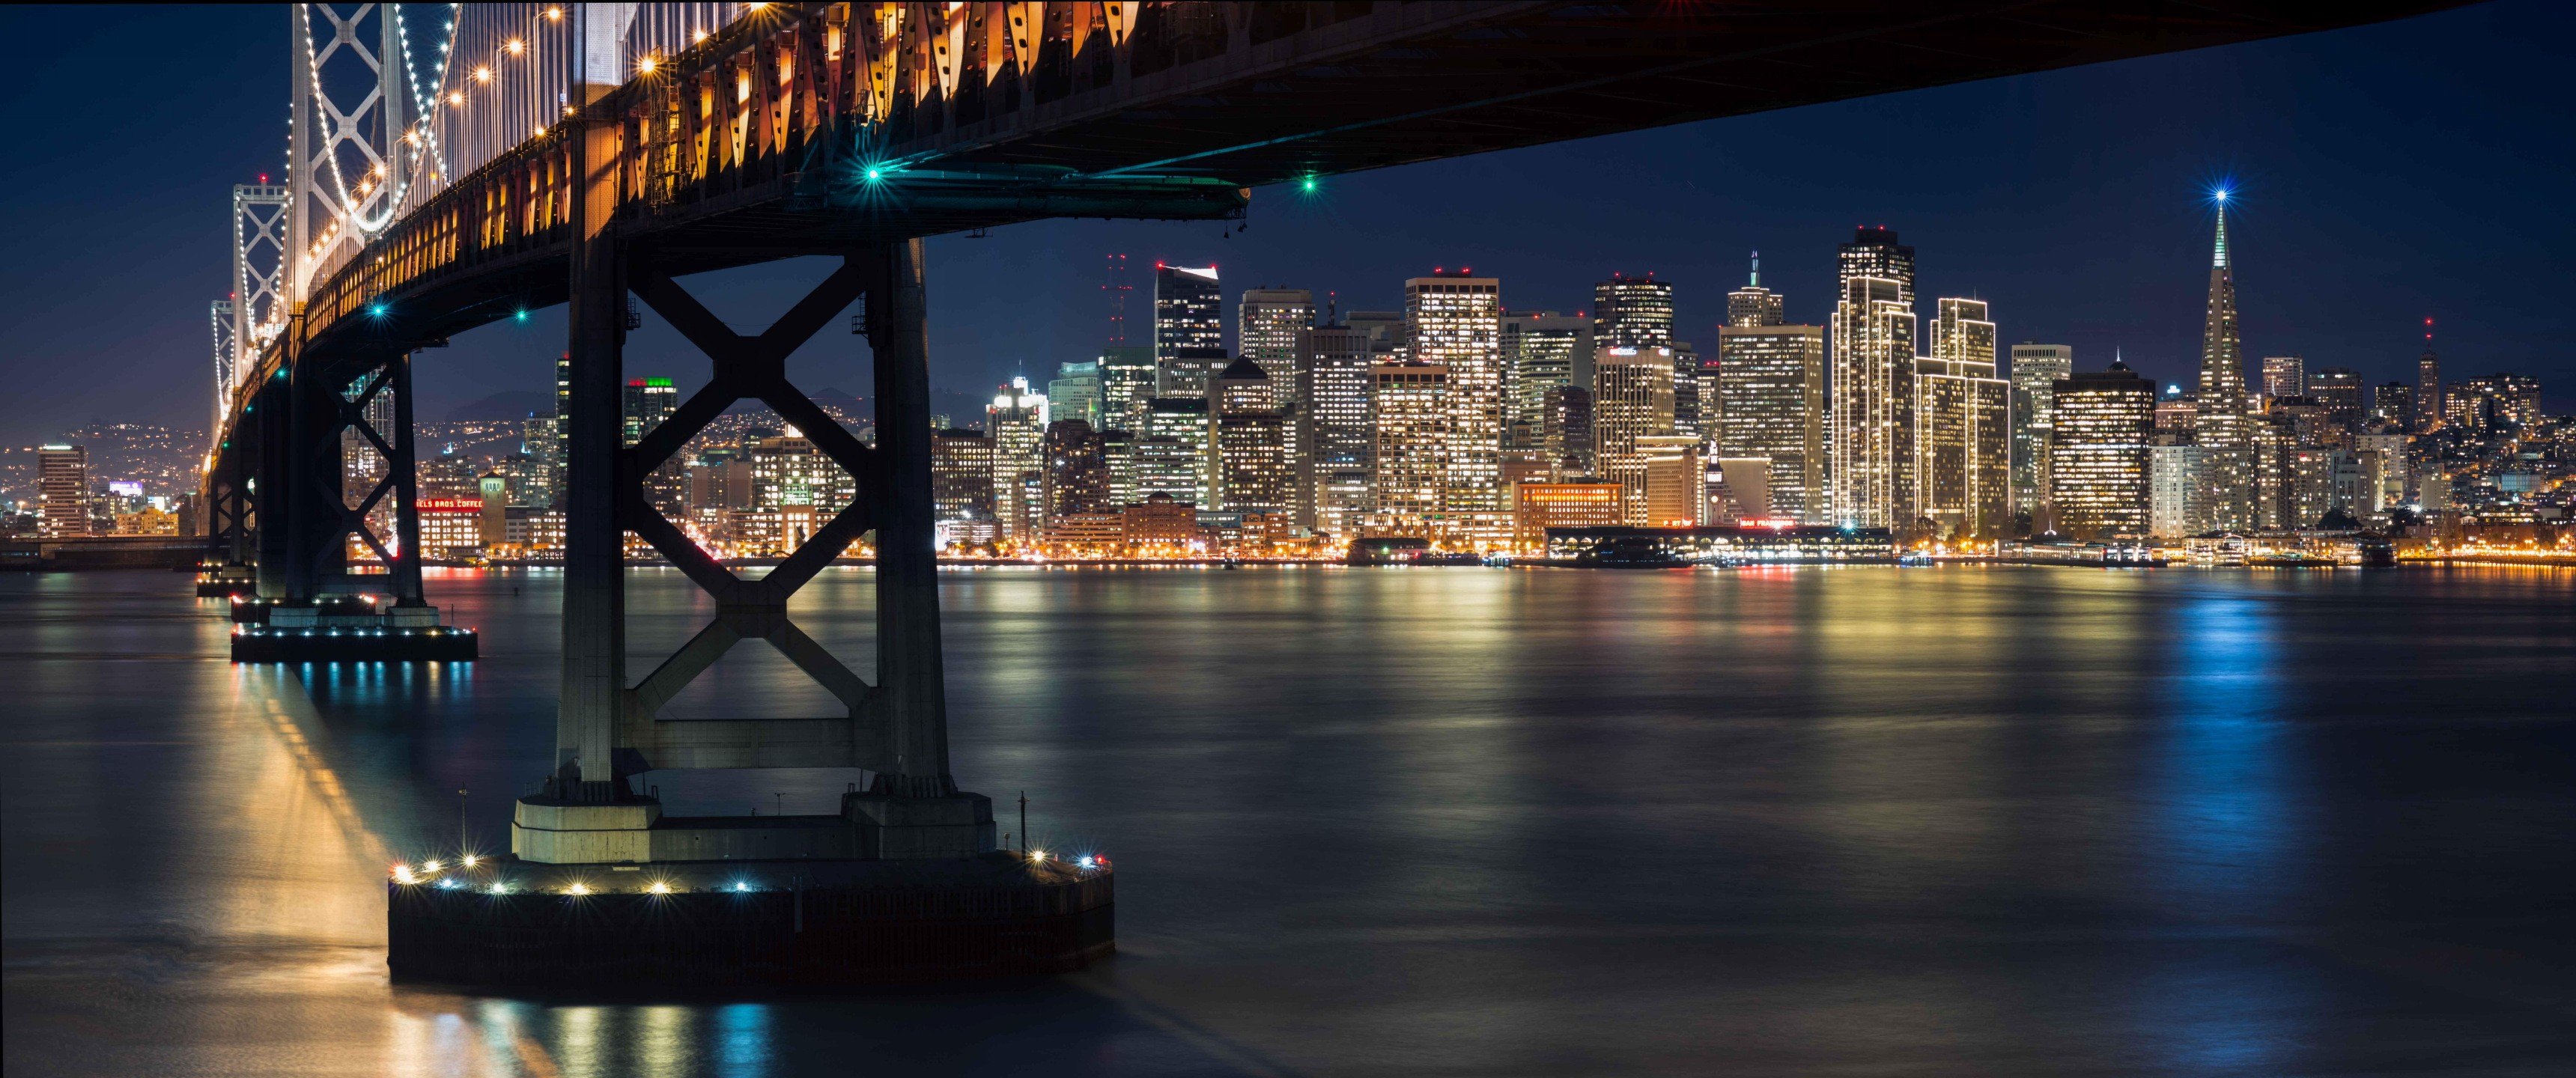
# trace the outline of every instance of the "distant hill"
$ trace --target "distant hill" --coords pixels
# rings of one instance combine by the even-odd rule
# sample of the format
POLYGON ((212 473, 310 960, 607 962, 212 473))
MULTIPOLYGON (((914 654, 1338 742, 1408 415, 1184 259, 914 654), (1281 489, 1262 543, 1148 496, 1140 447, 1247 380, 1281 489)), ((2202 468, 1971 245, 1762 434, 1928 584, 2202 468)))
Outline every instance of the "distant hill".
POLYGON ((552 413, 555 404, 553 394, 536 391, 512 390, 493 393, 475 401, 452 408, 444 418, 449 422, 523 419, 532 412, 552 413))

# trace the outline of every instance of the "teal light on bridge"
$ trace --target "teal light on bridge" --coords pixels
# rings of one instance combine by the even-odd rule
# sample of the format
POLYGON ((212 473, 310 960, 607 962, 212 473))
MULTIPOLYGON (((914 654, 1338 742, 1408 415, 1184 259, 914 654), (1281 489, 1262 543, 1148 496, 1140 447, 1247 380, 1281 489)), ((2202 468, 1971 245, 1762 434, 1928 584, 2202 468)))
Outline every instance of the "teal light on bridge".
POLYGON ((523 323, 528 320, 528 312, 524 309, 518 309, 514 315, 514 320, 523 323))
POLYGON ((865 169, 864 178, 871 183, 881 182, 884 174, 881 168, 873 165, 865 169))
POLYGON ((1318 192, 1319 184, 1317 177, 1309 175, 1301 180, 1300 188, 1302 193, 1311 194, 1318 192))
POLYGON ((382 303, 376 303, 369 306, 368 310, 371 317, 381 318, 386 316, 389 310, 388 306, 382 303))

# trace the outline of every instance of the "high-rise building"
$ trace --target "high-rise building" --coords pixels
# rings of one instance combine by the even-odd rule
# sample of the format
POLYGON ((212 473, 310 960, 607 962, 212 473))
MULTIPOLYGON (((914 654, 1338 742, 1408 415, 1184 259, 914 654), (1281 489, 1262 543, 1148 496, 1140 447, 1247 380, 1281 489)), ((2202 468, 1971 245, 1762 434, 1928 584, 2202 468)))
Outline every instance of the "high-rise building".
POLYGON ((1051 422, 1073 419, 1080 420, 1095 431, 1106 429, 1101 363, 1095 361, 1059 363, 1059 376, 1048 383, 1047 394, 1051 422))
POLYGON ((2370 429, 2392 428, 2398 430, 2407 430, 2416 422, 2416 388, 2408 383, 2392 381, 2374 387, 2366 425, 2370 429))
POLYGON ((529 413, 523 425, 520 452, 526 463, 526 472, 518 487, 520 500, 529 507, 549 510, 558 506, 564 491, 564 445, 560 417, 551 413, 529 413))
POLYGON ((1620 483, 1629 494, 1624 501, 1631 525, 1646 523, 1646 455, 1639 438, 1672 434, 1672 365, 1669 348, 1596 345, 1593 404, 1593 448, 1596 472, 1603 478, 1620 483))
POLYGON ((81 536, 91 534, 89 485, 87 470, 86 447, 66 444, 45 444, 38 448, 38 482, 41 504, 38 533, 45 537, 81 536))
POLYGON ((1832 523, 1865 528, 1905 528, 1915 521, 1914 428, 1916 317, 1913 312, 1914 250, 1899 243, 1893 229, 1878 226, 1858 228, 1853 242, 1839 247, 1841 286, 1831 344, 1830 414, 1832 523))
MULTIPOLYGON (((678 406, 677 391, 672 381, 665 377, 629 378, 624 388, 622 407, 622 439, 624 445, 631 447, 675 413, 678 406)), ((669 515, 679 513, 684 502, 687 481, 685 460, 677 453, 643 478, 647 501, 669 515)))
POLYGON ((2148 448, 2148 533, 2158 538, 2179 538, 2191 535, 2189 512, 2192 486, 2197 482, 2199 447, 2186 436, 2152 431, 2148 448))
POLYGON ((2418 362, 2415 427, 2418 432, 2427 432, 2437 428, 2446 412, 2438 357, 2434 349, 2432 338, 2434 323, 2430 317, 2425 319, 2425 346, 2418 362))
POLYGON ((1746 286, 1728 293, 1727 327, 1750 328, 1781 325, 1785 322, 1784 296, 1759 285, 1759 252, 1752 253, 1752 269, 1746 286))
POLYGON ((2076 372, 2054 386, 2051 468, 2052 494, 2059 530, 2082 539, 2146 535, 2149 529, 2148 450, 2156 385, 2115 360, 2107 372, 2076 372))
POLYGON ((1441 509, 1450 514, 1499 514, 1501 509, 1502 370, 1499 281, 1462 268, 1406 281, 1410 359, 1445 369, 1445 405, 1450 409, 1441 509))
POLYGON ((2154 415, 2154 431, 2190 440, 2197 434, 2198 401, 2196 396, 2185 392, 2179 383, 2169 383, 2157 402, 2154 415))
POLYGON ((1443 365, 1418 363, 1378 363, 1371 368, 1373 428, 1371 517, 1382 525, 1415 525, 1442 512, 1448 473, 1445 457, 1452 442, 1450 427, 1455 410, 1447 403, 1449 370, 1443 365))
POLYGON ((1210 507, 1219 511, 1285 513, 1291 509, 1292 470, 1287 450, 1287 437, 1268 373, 1249 357, 1238 358, 1211 381, 1209 396, 1209 445, 1210 507))
POLYGON ((1208 468, 1210 425, 1207 396, 1194 397, 1158 397, 1148 402, 1145 438, 1136 443, 1139 498, 1162 492, 1175 500, 1204 508, 1212 506, 1208 468))
POLYGON ((1104 348, 1099 358, 1102 402, 1102 429, 1133 431, 1142 430, 1145 403, 1156 395, 1157 379, 1153 348, 1149 345, 1112 345, 1104 348))
POLYGON ((1031 488, 1042 488, 1043 443, 1050 414, 1048 397, 1033 390, 1026 377, 1015 377, 1001 388, 988 408, 985 429, 992 440, 993 481, 996 515, 1003 537, 1021 543, 1035 542, 1044 524, 1042 504, 1028 496, 1031 488))
POLYGON ((2253 513, 2249 430, 2247 426, 2243 347, 2225 225, 2225 195, 2220 193, 2218 205, 2197 397, 2196 438, 2201 448, 2201 473, 2191 529, 2195 534, 2214 531, 2242 531, 2251 524, 2253 513))
POLYGON ((1595 347, 1664 347, 1673 344, 1675 322, 1672 284, 1654 280, 1651 273, 1639 279, 1614 272, 1611 279, 1595 283, 1593 333, 1595 347))
POLYGON ((2448 393, 2446 422, 2484 431, 2506 422, 2526 427, 2540 419, 2541 387, 2536 378, 2502 372, 2461 381, 2448 393))
POLYGON ((1824 327, 1752 324, 1721 327, 1717 400, 1725 420, 1716 439, 1718 458, 1762 458, 1768 461, 1765 505, 1744 507, 1752 515, 1821 524, 1826 513, 1824 421, 1826 388, 1824 327))
POLYGON ((1561 480, 1596 474, 1593 444, 1593 397, 1590 389, 1580 384, 1549 389, 1542 401, 1540 448, 1553 473, 1561 480))
POLYGON ((1711 393, 1704 401, 1700 380, 1701 362, 1695 347, 1688 342, 1676 341, 1671 346, 1675 369, 1675 434, 1697 437, 1713 436, 1718 419, 1716 403, 1711 393))
POLYGON ((1589 362, 1592 354, 1593 323, 1585 318, 1559 315, 1551 310, 1506 314, 1500 319, 1500 338, 1509 388, 1505 419, 1506 436, 1516 439, 1537 439, 1544 424, 1542 411, 1549 390, 1563 385, 1588 386, 1590 382, 1589 362))
POLYGON ((1696 527, 1706 523, 1707 484, 1704 448, 1698 437, 1681 434, 1664 435, 1640 435, 1636 440, 1635 452, 1641 460, 1643 503, 1643 525, 1651 527, 1696 527))
POLYGON ((1111 509, 1110 476, 1102 436, 1083 419, 1055 419, 1047 425, 1043 443, 1044 467, 1041 484, 1044 517, 1051 521, 1070 514, 1100 513, 1111 509))
POLYGON ((1208 377, 1226 364, 1217 267, 1191 268, 1156 263, 1154 299, 1154 341, 1158 396, 1204 397, 1208 377))
POLYGON ((1371 441, 1370 418, 1371 367, 1374 361, 1371 334, 1346 326, 1319 326, 1300 334, 1296 380, 1302 405, 1293 418, 1297 431, 1298 524, 1339 535, 1350 535, 1368 506, 1371 441))
POLYGON ((1255 288, 1241 292, 1237 311, 1238 357, 1256 363, 1268 377, 1278 404, 1284 407, 1295 403, 1295 367, 1299 334, 1314 327, 1317 317, 1311 290, 1255 288))
POLYGON ((994 468, 992 462, 992 440, 980 431, 957 428, 934 431, 932 443, 932 494, 934 519, 944 532, 953 530, 950 526, 970 522, 990 522, 995 520, 994 468))
POLYGON ((2344 367, 2323 367, 2312 373, 2308 378, 2307 393, 2323 406, 2330 422, 2342 436, 2331 444, 2348 445, 2350 437, 2362 428, 2365 418, 2365 384, 2359 371, 2344 367))
POLYGON ((2070 345, 2025 343, 2011 346, 2009 374, 2013 389, 2013 475, 2015 512, 2028 517, 2034 530, 2046 530, 2051 522, 2047 520, 2046 503, 2050 492, 2049 451, 2053 417, 2054 383, 2072 374, 2072 353, 2070 345))
POLYGON ((2307 394, 2308 381, 2303 356, 2266 356, 2262 361, 2262 394, 2267 400, 2307 394))
POLYGON ((1917 478, 1917 515, 1937 520, 1950 534, 1961 536, 2002 536, 2011 522, 2010 384, 1996 375, 1996 334, 1987 303, 1974 299, 1940 298, 1931 335, 1932 355, 1916 359, 1916 431, 1914 473, 1917 478))

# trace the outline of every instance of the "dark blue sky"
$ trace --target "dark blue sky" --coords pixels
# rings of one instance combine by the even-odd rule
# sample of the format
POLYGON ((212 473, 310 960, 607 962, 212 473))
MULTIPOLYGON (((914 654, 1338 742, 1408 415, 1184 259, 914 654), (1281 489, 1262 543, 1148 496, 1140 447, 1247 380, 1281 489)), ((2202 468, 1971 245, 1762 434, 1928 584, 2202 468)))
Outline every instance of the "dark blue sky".
MULTIPOLYGON (((2185 381, 2196 359, 2209 241, 2205 188, 2230 177, 2243 199, 2232 226, 2248 355, 2303 353, 2311 366, 2351 365, 2375 381, 2412 376, 2421 318, 2435 316, 2451 377, 2511 369, 2543 378, 2554 410, 2576 408, 2576 147, 2563 111, 2576 11, 2564 3, 2512 0, 2392 24, 1850 102, 1330 179, 1319 199, 1270 188, 1256 193, 1249 232, 1221 240, 1216 224, 1051 222, 931 242, 934 383, 974 393, 1020 369, 1038 378, 1095 352, 1105 321, 1098 289, 1104 252, 1220 267, 1229 292, 1262 284, 1339 290, 1345 309, 1398 307, 1402 279, 1447 264, 1499 275, 1512 308, 1586 309, 1590 283, 1616 270, 1673 280, 1685 337, 1709 339, 1754 247, 1796 321, 1822 321, 1829 307, 1835 247, 1857 223, 1891 224, 1917 249, 1924 297, 1969 294, 1991 300, 2003 339, 2072 343, 2081 368, 2099 368, 2117 348, 2147 374, 2185 381)), ((205 304, 225 291, 228 185, 281 169, 287 82, 282 12, 256 8, 0 9, 0 110, 19 149, 0 157, 11 203, 0 327, 0 438, 23 444, 93 418, 202 423, 209 391, 205 304)), ((423 416, 502 390, 544 390, 563 335, 559 309, 521 326, 486 327, 422 357, 423 416)), ((721 315, 754 327, 785 308, 818 267, 788 264, 730 272, 700 284, 721 315)), ((852 337, 829 332, 794 360, 800 383, 865 391, 866 359, 852 337)), ((701 382, 704 364, 656 322, 632 342, 627 369, 701 382)))

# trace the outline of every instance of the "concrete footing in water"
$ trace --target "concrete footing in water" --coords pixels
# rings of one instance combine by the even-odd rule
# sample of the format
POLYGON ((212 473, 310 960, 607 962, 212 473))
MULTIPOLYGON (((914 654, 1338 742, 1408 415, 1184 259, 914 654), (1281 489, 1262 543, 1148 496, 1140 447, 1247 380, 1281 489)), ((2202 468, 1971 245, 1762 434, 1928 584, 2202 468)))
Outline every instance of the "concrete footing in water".
POLYGON ((491 987, 525 987, 609 992, 859 988, 936 981, 1042 975, 1077 969, 1114 952, 1113 878, 1106 861, 1038 860, 998 850, 970 857, 908 860, 778 860, 546 865, 505 856, 480 860, 475 866, 404 866, 388 886, 388 966, 397 980, 491 987))

